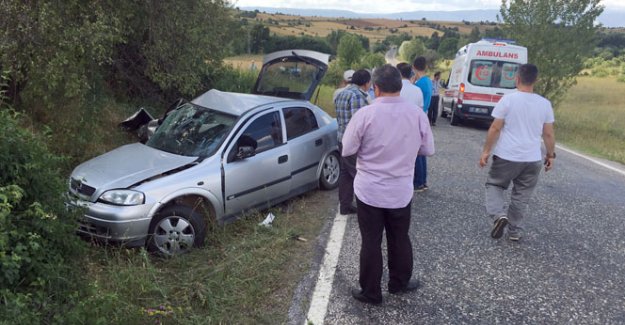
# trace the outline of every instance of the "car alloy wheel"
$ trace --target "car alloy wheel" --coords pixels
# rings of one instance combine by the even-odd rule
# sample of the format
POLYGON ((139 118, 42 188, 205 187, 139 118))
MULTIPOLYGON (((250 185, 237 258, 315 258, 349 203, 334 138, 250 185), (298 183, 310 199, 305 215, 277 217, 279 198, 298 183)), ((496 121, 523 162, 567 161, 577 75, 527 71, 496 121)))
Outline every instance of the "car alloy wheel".
POLYGON ((206 228, 205 223, 201 215, 190 208, 185 206, 172 206, 165 209, 156 216, 152 221, 150 228, 148 246, 149 250, 164 256, 173 256, 183 254, 195 247, 202 246, 206 232, 206 228))
POLYGON ((330 190, 336 188, 338 185, 339 174, 340 170, 340 166, 338 154, 336 152, 332 152, 326 156, 323 162, 320 179, 320 183, 322 188, 326 190, 330 190))

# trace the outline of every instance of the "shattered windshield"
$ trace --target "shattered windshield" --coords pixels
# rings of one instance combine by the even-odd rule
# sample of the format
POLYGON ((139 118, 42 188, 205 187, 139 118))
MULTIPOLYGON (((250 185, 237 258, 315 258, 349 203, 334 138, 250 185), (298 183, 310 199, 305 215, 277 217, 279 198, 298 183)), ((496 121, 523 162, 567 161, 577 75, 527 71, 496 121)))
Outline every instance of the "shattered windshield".
POLYGON ((147 141, 146 145, 164 151, 185 156, 193 156, 204 157, 212 155, 231 128, 238 117, 187 103, 175 110, 170 112, 151 138, 147 141))

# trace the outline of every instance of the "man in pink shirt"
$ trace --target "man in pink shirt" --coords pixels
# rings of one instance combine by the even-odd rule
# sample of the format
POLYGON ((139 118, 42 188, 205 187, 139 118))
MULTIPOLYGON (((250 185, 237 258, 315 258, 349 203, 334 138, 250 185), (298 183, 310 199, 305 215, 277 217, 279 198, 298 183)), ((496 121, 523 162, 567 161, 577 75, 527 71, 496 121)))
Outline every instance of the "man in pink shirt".
POLYGON ((360 273, 359 277, 360 289, 353 289, 352 294, 355 299, 367 303, 378 304, 382 302, 381 280, 383 271, 383 258, 381 248, 382 236, 385 229, 387 238, 389 275, 388 290, 390 294, 398 294, 414 290, 419 286, 419 281, 411 281, 413 262, 412 248, 409 233, 413 187, 414 165, 417 154, 431 156, 434 152, 433 137, 427 116, 413 104, 400 97, 402 83, 399 71, 390 64, 375 70, 373 77, 375 100, 372 104, 362 108, 352 117, 343 136, 343 156, 357 155, 357 172, 354 182, 354 189, 357 200, 357 216, 362 239, 360 257, 360 273))

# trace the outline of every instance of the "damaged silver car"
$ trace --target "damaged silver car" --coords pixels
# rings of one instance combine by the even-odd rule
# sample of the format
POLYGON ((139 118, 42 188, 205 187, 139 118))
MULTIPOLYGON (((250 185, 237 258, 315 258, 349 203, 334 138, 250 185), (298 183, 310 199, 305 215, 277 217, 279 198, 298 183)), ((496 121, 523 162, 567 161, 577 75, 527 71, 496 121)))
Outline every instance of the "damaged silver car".
POLYGON ((251 209, 263 209, 316 188, 333 189, 338 185, 339 163, 336 120, 309 101, 327 69, 329 55, 307 50, 287 50, 267 55, 252 94, 231 93, 213 89, 186 103, 181 103, 169 111, 160 123, 150 122, 155 129, 145 142, 126 145, 94 158, 76 167, 69 178, 69 205, 86 208, 78 231, 83 235, 133 246, 147 245, 150 250, 166 255, 176 255, 203 244, 209 222, 223 222, 251 209))

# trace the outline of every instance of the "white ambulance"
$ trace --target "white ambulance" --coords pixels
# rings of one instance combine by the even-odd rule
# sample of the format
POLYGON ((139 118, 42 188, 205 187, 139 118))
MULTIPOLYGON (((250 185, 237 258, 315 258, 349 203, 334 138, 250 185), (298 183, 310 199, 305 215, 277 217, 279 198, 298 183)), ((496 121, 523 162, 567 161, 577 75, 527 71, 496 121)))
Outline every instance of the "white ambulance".
POLYGON ((464 120, 477 120, 492 121, 491 113, 494 106, 503 95, 514 91, 516 87, 515 83, 516 73, 519 65, 527 63, 527 48, 516 45, 510 40, 495 40, 483 39, 483 40, 463 46, 456 54, 442 100, 441 117, 450 117, 452 125, 457 125, 464 120))

